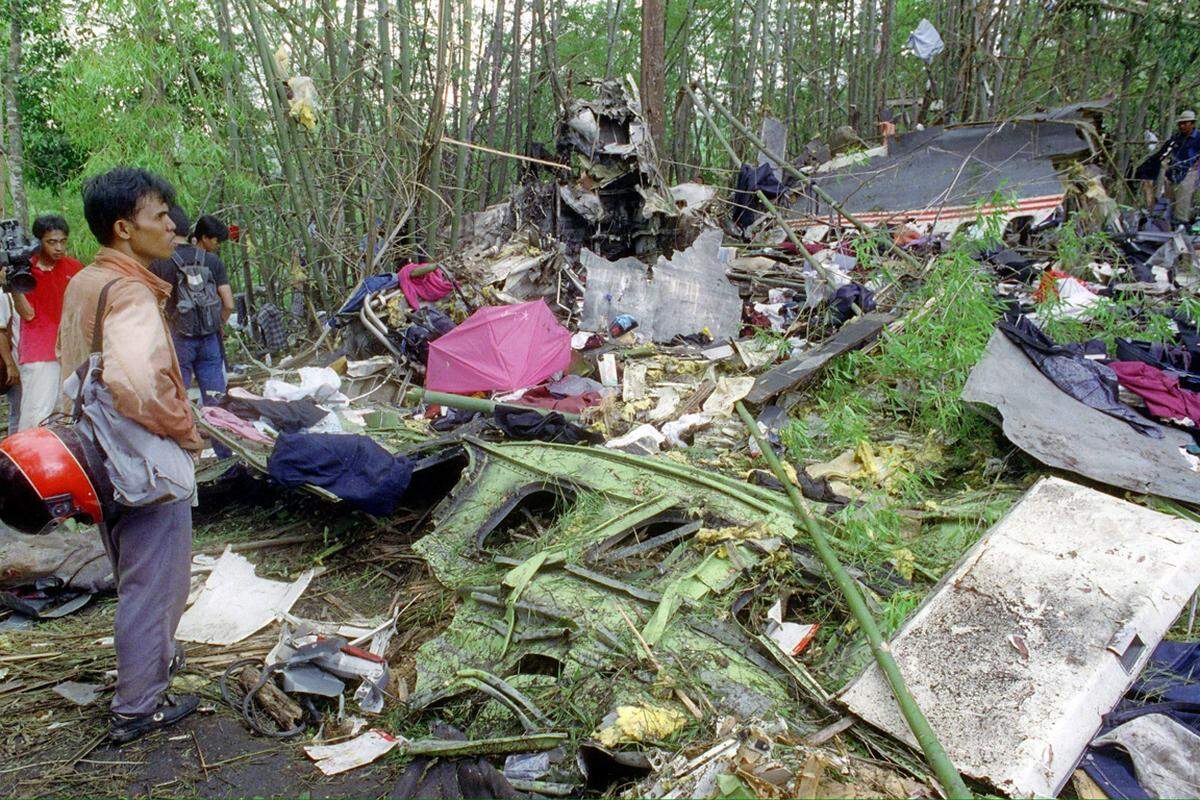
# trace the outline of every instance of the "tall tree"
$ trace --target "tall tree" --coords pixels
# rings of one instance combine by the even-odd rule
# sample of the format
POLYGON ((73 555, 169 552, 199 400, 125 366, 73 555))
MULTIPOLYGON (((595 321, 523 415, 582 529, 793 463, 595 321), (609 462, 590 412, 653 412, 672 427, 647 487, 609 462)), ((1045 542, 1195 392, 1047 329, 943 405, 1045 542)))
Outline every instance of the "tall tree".
POLYGON ((665 11, 664 0, 643 0, 642 7, 640 94, 645 118, 658 152, 664 154, 665 130, 665 11))
POLYGON ((6 113, 6 157, 10 192, 12 197, 14 216, 24 225, 28 224, 28 207, 24 176, 24 157, 23 134, 17 87, 21 69, 24 7, 20 0, 11 0, 9 40, 5 74, 3 79, 6 113))

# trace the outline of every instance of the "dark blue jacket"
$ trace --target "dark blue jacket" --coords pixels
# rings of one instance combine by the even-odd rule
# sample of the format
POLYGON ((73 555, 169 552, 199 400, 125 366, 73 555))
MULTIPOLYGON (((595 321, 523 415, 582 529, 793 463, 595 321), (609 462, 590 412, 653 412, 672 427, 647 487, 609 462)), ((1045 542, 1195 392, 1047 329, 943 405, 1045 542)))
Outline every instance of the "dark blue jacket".
POLYGON ((1168 142, 1171 149, 1171 161, 1167 171, 1167 178, 1173 183, 1181 183, 1188 170, 1196 168, 1197 161, 1200 157, 1200 129, 1194 129, 1190 135, 1186 135, 1181 132, 1175 134, 1168 142))

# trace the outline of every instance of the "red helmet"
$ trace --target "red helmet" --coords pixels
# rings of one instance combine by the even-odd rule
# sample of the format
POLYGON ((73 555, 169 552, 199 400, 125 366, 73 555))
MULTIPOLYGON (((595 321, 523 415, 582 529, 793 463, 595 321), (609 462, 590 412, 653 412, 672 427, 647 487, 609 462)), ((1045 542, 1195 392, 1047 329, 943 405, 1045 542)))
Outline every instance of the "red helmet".
POLYGON ((95 443, 74 426, 51 423, 45 426, 26 430, 0 441, 0 520, 17 530, 27 533, 41 533, 48 524, 74 517, 98 524, 105 518, 115 502, 113 489, 104 466, 103 457, 95 443))

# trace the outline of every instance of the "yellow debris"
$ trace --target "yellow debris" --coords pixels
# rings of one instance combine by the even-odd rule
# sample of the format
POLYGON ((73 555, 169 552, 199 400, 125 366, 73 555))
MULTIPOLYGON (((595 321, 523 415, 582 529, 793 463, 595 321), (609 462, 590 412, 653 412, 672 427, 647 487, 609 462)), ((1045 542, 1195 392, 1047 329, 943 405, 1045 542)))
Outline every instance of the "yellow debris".
POLYGON ((719 528, 701 528, 695 535, 695 541, 708 544, 734 540, 752 541, 771 538, 772 534, 765 522, 760 520, 749 526, 730 526, 719 528))
POLYGON ((641 706, 626 705, 617 707, 614 720, 593 734, 604 747, 613 747, 619 744, 660 740, 683 728, 687 717, 681 712, 671 708, 645 705, 641 706))

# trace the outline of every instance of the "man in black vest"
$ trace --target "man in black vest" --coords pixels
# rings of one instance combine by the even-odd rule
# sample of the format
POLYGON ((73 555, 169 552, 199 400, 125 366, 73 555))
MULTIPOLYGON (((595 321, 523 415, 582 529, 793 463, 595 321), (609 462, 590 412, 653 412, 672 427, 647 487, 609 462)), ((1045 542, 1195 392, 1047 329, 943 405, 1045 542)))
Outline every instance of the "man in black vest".
POLYGON ((229 238, 228 228, 215 217, 206 214, 198 221, 190 239, 184 238, 190 226, 185 214, 177 206, 172 208, 171 215, 180 234, 173 257, 152 262, 151 270, 173 287, 167 309, 185 388, 190 387, 194 374, 205 406, 216 401, 211 395, 224 393, 226 386, 225 367, 221 337, 222 327, 233 311, 233 300, 226 267, 215 252, 221 243, 229 238))

